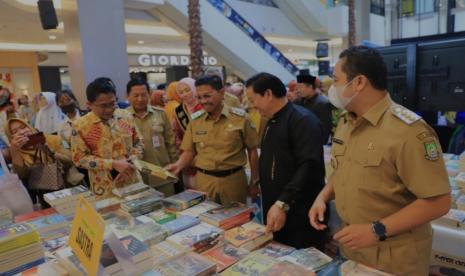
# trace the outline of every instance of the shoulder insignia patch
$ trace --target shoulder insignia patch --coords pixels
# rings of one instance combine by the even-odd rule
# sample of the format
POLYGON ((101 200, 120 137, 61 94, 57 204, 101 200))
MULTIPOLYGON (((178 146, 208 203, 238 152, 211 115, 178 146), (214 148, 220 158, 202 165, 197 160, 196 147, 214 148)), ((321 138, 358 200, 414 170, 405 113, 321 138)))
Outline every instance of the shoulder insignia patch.
POLYGON ((424 142, 425 155, 425 159, 432 161, 435 161, 439 159, 439 152, 438 147, 435 141, 433 139, 432 141, 424 142))
POLYGON ((244 117, 246 113, 245 110, 239 108, 231 107, 230 109, 231 113, 232 113, 239 116, 244 117))
POLYGON ((192 116, 192 120, 194 120, 200 118, 204 113, 205 115, 205 110, 201 110, 197 111, 193 113, 192 112, 191 118, 192 116))
POLYGON ((392 114, 405 123, 409 125, 410 125, 417 121, 421 119, 421 117, 420 116, 404 107, 400 106, 394 106, 391 108, 392 114))

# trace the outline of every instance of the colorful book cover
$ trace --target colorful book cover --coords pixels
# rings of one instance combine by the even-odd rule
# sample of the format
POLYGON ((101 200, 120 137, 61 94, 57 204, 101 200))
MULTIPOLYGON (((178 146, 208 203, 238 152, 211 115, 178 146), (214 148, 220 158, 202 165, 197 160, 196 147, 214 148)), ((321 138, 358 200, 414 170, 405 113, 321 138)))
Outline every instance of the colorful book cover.
POLYGON ((61 236, 51 239, 43 240, 42 244, 45 251, 52 253, 53 252, 59 249, 67 246, 69 236, 61 236))
POLYGON ((200 219, 211 224, 218 226, 236 217, 247 214, 249 217, 253 210, 252 208, 248 207, 243 204, 238 203, 234 203, 229 206, 224 206, 213 209, 206 212, 200 215, 200 219))
POLYGON ((98 213, 105 213, 118 210, 120 207, 121 202, 123 202, 123 200, 119 198, 113 197, 109 198, 107 198, 99 200, 94 202, 94 206, 98 213))
POLYGON ((200 224, 180 232, 169 237, 166 239, 171 241, 190 248, 197 252, 202 252, 207 250, 217 245, 220 241, 223 234, 223 230, 208 224, 204 223, 200 223, 200 224))
POLYGON ((35 243, 40 241, 40 237, 38 232, 33 226, 26 223, 20 223, 14 224, 9 226, 9 227, 4 229, 0 229, 0 253, 8 251, 15 248, 35 243))
POLYGON ((206 193, 190 189, 174 195, 165 199, 164 202, 166 206, 167 209, 169 209, 177 211, 181 211, 200 203, 206 199, 206 193))
POLYGON ((279 258, 279 260, 286 261, 302 266, 307 269, 313 271, 317 271, 332 261, 332 258, 331 258, 315 248, 311 247, 309 248, 301 249, 293 251, 291 254, 279 258))
POLYGON ((215 209, 220 207, 222 206, 212 201, 210 201, 206 200, 206 201, 199 203, 199 204, 192 207, 184 210, 180 212, 178 212, 178 216, 187 215, 194 217, 199 217, 200 215, 201 214, 213 209, 215 209))
POLYGON ((307 276, 315 276, 315 273, 311 271, 307 270, 300 266, 289 262, 283 261, 282 261, 275 264, 262 275, 265 276, 286 276, 290 275, 307 276))
POLYGON ((265 226, 252 221, 242 225, 226 231, 225 234, 225 240, 237 247, 241 247, 247 243, 252 242, 261 236, 267 235, 265 226))
POLYGON ((153 221, 146 223, 132 227, 122 231, 115 233, 118 237, 123 235, 126 236, 131 234, 141 241, 145 243, 146 245, 151 246, 157 243, 165 240, 169 235, 169 231, 162 226, 158 224, 153 221))
POLYGON ((139 262, 145 259, 150 258, 151 254, 149 247, 141 241, 134 236, 133 235, 129 235, 127 236, 120 239, 120 240, 125 248, 126 248, 133 258, 135 262, 139 262))
POLYGON ((216 268, 216 264, 212 261, 202 256, 192 252, 188 252, 178 257, 172 259, 164 263, 157 265, 154 269, 165 275, 210 275, 215 272, 216 268))
POLYGON ((59 202, 62 202, 66 200, 70 200, 72 196, 73 197, 77 197, 79 195, 86 197, 91 195, 91 192, 84 186, 80 185, 74 187, 57 191, 50 193, 44 194, 44 200, 51 205, 59 204, 59 202))
POLYGON ((201 254, 213 261, 217 264, 217 272, 220 272, 232 265, 241 259, 247 256, 250 252, 247 250, 241 248, 237 248, 231 245, 227 244, 222 245, 211 249, 201 254))
POLYGON ((296 249, 293 247, 288 246, 277 242, 272 242, 261 248, 259 249, 255 252, 274 258, 279 258, 290 254, 296 249))
POLYGON ((43 232, 64 226, 64 225, 68 224, 67 220, 66 219, 63 215, 59 214, 54 214, 47 216, 46 216, 27 222, 31 225, 35 227, 38 231, 42 233, 43 232))
POLYGON ((55 214, 58 212, 53 208, 49 208, 41 210, 21 215, 15 217, 15 223, 30 221, 36 219, 40 217, 48 216, 49 215, 55 214))
POLYGON ((112 193, 117 196, 122 197, 124 197, 142 192, 151 188, 147 185, 141 182, 139 182, 124 187, 114 188, 112 189, 112 193))
POLYGON ((274 265, 279 262, 278 260, 264 255, 255 253, 251 253, 246 257, 230 267, 221 273, 221 275, 228 276, 234 276, 255 275, 263 275, 274 265))
POLYGON ((182 231, 196 225, 200 223, 200 220, 197 218, 189 216, 183 216, 176 219, 165 224, 164 225, 165 228, 169 230, 170 234, 174 234, 182 231))
POLYGON ((144 215, 150 218, 156 222, 160 224, 165 224, 176 219, 176 215, 172 213, 168 212, 166 212, 163 210, 159 210, 144 215))
POLYGON ((158 264, 169 260, 173 258, 181 255, 187 252, 189 252, 192 250, 189 248, 170 241, 163 241, 151 247, 152 256, 154 256, 154 264, 158 264))

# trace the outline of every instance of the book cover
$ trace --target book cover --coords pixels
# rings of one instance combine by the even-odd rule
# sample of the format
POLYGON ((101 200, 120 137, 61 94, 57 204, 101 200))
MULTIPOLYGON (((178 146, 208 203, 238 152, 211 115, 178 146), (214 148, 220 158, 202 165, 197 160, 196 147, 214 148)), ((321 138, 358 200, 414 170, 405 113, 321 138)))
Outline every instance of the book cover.
POLYGON ((112 193, 117 196, 122 197, 124 197, 142 192, 151 188, 147 185, 141 182, 139 182, 127 186, 121 187, 116 187, 112 189, 112 193))
POLYGON ((176 219, 176 215, 172 213, 168 212, 166 212, 163 210, 159 210, 146 214, 146 216, 147 216, 154 220, 158 223, 160 224, 164 224, 174 220, 176 219))
POLYGON ((380 271, 350 260, 344 261, 339 259, 329 264, 323 269, 317 275, 328 276, 333 275, 356 276, 387 276, 392 275, 381 271, 380 271))
POLYGON ((134 164, 138 171, 160 178, 164 180, 170 179, 177 180, 178 178, 170 172, 162 167, 146 162, 142 160, 134 160, 134 164))
POLYGON ((41 258, 34 261, 24 264, 9 271, 4 272, 2 271, 1 275, 4 276, 10 276, 15 275, 24 271, 31 268, 35 267, 44 263, 45 263, 45 258, 41 258))
POLYGON ((267 241, 272 239, 272 233, 266 233, 266 230, 265 226, 252 221, 231 229, 225 232, 225 240, 237 247, 242 247, 247 249, 252 250, 258 247, 267 241))
POLYGON ((174 211, 181 211, 198 204, 206 199, 206 193, 190 189, 189 189, 182 192, 169 197, 164 199, 164 202, 167 209, 170 209, 174 211))
POLYGON ((228 206, 222 206, 208 211, 203 213, 199 216, 201 220, 207 222, 216 226, 220 226, 226 223, 231 220, 235 220, 235 218, 242 216, 248 216, 250 219, 250 215, 253 211, 253 209, 242 204, 235 202, 228 206))
POLYGON ((63 227, 63 226, 68 224, 67 220, 66 219, 63 215, 59 214, 53 214, 48 216, 37 218, 39 219, 32 220, 28 222, 31 225, 41 233, 58 228, 63 227))
POLYGON ((105 214, 102 215, 103 219, 104 219, 107 226, 112 229, 117 231, 119 230, 123 231, 128 228, 133 227, 142 223, 134 218, 129 214, 120 210, 116 210, 118 211, 109 212, 105 214))
POLYGON ((279 262, 278 260, 264 255, 255 253, 251 253, 246 257, 222 272, 221 275, 228 276, 259 275, 263 275, 274 265, 279 262))
POLYGON ((121 209, 126 211, 130 213, 138 213, 139 215, 143 215, 147 213, 162 209, 164 207, 163 202, 161 198, 157 196, 149 196, 141 198, 140 198, 123 202, 121 205, 121 209))
POLYGON ((165 240, 151 247, 152 256, 154 256, 154 264, 158 264, 166 261, 183 254, 192 250, 189 248, 170 241, 165 240))
POLYGON ((178 216, 187 215, 194 217, 199 217, 199 215, 208 211, 214 209, 221 207, 222 206, 212 201, 210 201, 206 200, 206 201, 199 203, 199 204, 179 212, 178 211, 178 216))
POLYGON ((216 268, 216 264, 212 261, 202 256, 192 252, 189 252, 158 265, 154 269, 165 275, 210 275, 215 272, 216 268))
POLYGON ((279 258, 290 254, 296 249, 293 247, 288 246, 277 242, 272 242, 261 248, 256 251, 256 252, 273 258, 279 258))
POLYGON ((18 247, 25 246, 30 244, 40 242, 40 237, 38 231, 35 230, 33 226, 26 223, 17 223, 19 224, 14 224, 4 229, 0 229, 0 253, 2 253, 18 247))
POLYGON ((69 236, 65 235, 67 236, 61 236, 50 239, 43 240, 42 244, 45 251, 52 253, 59 249, 67 246, 69 236))
POLYGON ((165 228, 168 229, 171 235, 182 231, 196 225, 200 223, 200 220, 197 218, 189 216, 183 216, 176 219, 165 224, 164 225, 165 228))
POLYGON ((80 195, 85 196, 83 197, 91 196, 91 192, 84 186, 83 185, 79 185, 74 187, 57 191, 55 191, 51 193, 44 194, 44 200, 51 205, 59 204, 59 203, 76 197, 80 195))
POLYGON ((166 238, 171 241, 190 248, 197 252, 202 252, 207 250, 213 247, 219 243, 223 234, 223 230, 205 223, 201 223, 199 224, 166 238))
POLYGON ((133 258, 134 262, 140 262, 143 260, 151 257, 151 253, 148 246, 134 236, 133 235, 129 235, 120 239, 124 247, 126 248, 133 258))
POLYGON ((317 271, 332 261, 330 257, 315 248, 311 247, 309 248, 301 249, 293 251, 291 254, 279 258, 279 260, 286 261, 299 265, 300 265, 306 269, 313 271, 317 271))
POLYGON ((118 210, 120 207, 121 202, 123 202, 123 200, 119 198, 113 197, 109 198, 107 198, 99 200, 94 202, 94 208, 100 213, 105 213, 118 210))
POLYGON ((48 209, 44 209, 29 213, 21 215, 15 217, 15 223, 30 221, 38 218, 54 214, 58 213, 57 212, 54 208, 46 208, 48 209))
POLYGON ((313 276, 317 275, 314 272, 307 270, 300 266, 289 262, 283 261, 281 261, 275 264, 262 275, 265 276, 286 276, 290 275, 307 276, 313 276))
POLYGON ((237 248, 231 245, 227 244, 223 244, 223 245, 213 248, 207 251, 202 253, 202 255, 209 259, 213 261, 217 264, 217 272, 220 272, 232 265, 241 259, 247 256, 250 252, 247 250, 241 248, 237 248))
POLYGON ((132 235, 149 246, 151 246, 157 243, 165 240, 169 235, 169 231, 160 225, 153 221, 148 222, 128 228, 123 230, 115 231, 115 234, 119 237, 127 236, 132 235))

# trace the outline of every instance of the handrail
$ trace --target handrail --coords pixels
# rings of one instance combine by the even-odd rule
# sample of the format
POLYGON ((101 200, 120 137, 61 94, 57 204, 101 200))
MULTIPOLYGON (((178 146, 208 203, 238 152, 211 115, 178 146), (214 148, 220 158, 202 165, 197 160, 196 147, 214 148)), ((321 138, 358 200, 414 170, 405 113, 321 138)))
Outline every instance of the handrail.
POLYGON ((227 18, 233 23, 247 35, 257 44, 264 50, 276 61, 292 74, 295 75, 298 69, 290 60, 283 55, 284 54, 272 44, 236 11, 228 4, 223 0, 206 0, 211 4, 227 18))

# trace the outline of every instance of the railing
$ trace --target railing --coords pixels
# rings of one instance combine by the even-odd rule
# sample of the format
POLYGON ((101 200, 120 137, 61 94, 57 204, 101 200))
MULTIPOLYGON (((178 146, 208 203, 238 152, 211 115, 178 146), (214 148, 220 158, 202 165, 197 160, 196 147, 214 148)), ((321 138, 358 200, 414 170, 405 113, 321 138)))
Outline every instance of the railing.
POLYGON ((290 60, 285 57, 281 51, 280 51, 274 46, 237 12, 228 4, 222 0, 206 0, 211 4, 220 12, 240 29, 247 35, 257 44, 263 49, 275 60, 285 68, 292 74, 297 74, 298 69, 290 60))

